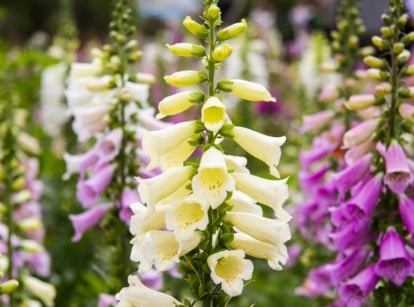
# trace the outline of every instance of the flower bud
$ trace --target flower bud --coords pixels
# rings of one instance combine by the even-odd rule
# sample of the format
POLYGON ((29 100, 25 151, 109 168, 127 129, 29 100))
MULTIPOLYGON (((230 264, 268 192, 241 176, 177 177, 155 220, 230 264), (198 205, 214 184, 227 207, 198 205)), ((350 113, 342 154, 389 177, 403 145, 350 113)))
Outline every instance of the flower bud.
POLYGON ((217 40, 222 41, 231 39, 239 35, 245 31, 247 27, 246 19, 242 19, 242 21, 238 23, 235 23, 227 27, 222 29, 217 32, 217 40))
POLYGON ((393 45, 393 50, 394 54, 399 55, 400 53, 404 51, 405 47, 403 43, 399 42, 398 42, 393 45))
POLYGON ((17 280, 13 279, 6 281, 0 284, 0 293, 2 294, 6 293, 10 293, 17 289, 19 285, 19 283, 17 280))
POLYGON ((392 32, 390 28, 391 27, 381 27, 380 29, 381 33, 384 37, 389 38, 392 36, 392 32))
POLYGON ((400 116, 406 120, 411 121, 409 122, 414 123, 414 105, 413 105, 406 103, 402 103, 399 108, 399 112, 400 116))
POLYGON ((206 38, 208 35, 208 31, 206 27, 204 25, 200 24, 192 19, 190 16, 188 16, 184 19, 183 23, 184 27, 192 34, 198 38, 206 38))
POLYGON ((18 205, 28 202, 31 199, 32 195, 31 191, 26 189, 20 191, 13 196, 13 204, 18 205))
POLYGON ((412 90, 409 89, 411 88, 404 87, 400 87, 398 90, 398 97, 401 98, 411 98, 412 94, 412 90))
POLYGON ((235 79, 231 80, 222 80, 218 82, 217 87, 220 91, 230 92, 235 95, 242 99, 250 101, 268 101, 275 102, 276 100, 269 92, 265 87, 260 84, 253 82, 246 81, 244 80, 235 79))
POLYGON ((376 48, 377 47, 380 50, 384 50, 389 48, 390 47, 388 42, 382 39, 381 37, 377 36, 373 36, 372 38, 372 42, 376 48))
POLYGON ((221 11, 219 7, 215 4, 211 4, 207 9, 204 14, 205 19, 208 21, 217 25, 221 23, 221 11))
POLYGON ((407 34, 403 37, 402 36, 401 42, 407 45, 413 43, 414 41, 414 32, 410 32, 407 34))
POLYGON ((198 84, 207 80, 207 76, 204 72, 188 70, 186 71, 180 71, 164 77, 164 80, 170 85, 178 87, 187 86, 198 84))
POLYGON ((379 58, 372 56, 368 56, 364 58, 363 61, 367 66, 374 68, 385 68, 386 66, 386 62, 383 60, 379 58))
POLYGON ((391 91, 391 85, 388 83, 384 82, 379 84, 375 87, 375 93, 379 95, 386 95, 390 93, 391 91))
POLYGON ((344 103, 345 107, 349 110, 355 111, 365 109, 373 105, 376 101, 376 99, 374 95, 370 94, 363 94, 359 95, 353 95, 344 103))
POLYGON ((44 247, 39 243, 33 240, 26 239, 19 241, 19 244, 23 251, 30 253, 38 253, 44 250, 44 247))
POLYGON ((26 218, 26 219, 18 221, 17 224, 20 229, 24 231, 34 231, 39 229, 43 227, 43 225, 42 221, 36 218, 26 218))
POLYGON ((414 76, 414 65, 409 65, 405 67, 404 66, 403 71, 404 75, 409 76, 414 76))
POLYGON ((397 63, 401 65, 405 64, 409 59, 410 59, 411 55, 410 51, 406 50, 403 50, 397 57, 397 63))
POLYGON ((375 68, 371 68, 367 70, 367 74, 368 78, 373 79, 371 80, 384 81, 388 79, 389 73, 385 72, 375 68))
POLYGON ((406 13, 404 13, 398 20, 398 26, 399 24, 400 28, 404 28, 407 23, 409 19, 409 15, 406 13))
POLYGON ((128 60, 131 62, 135 62, 141 59, 142 55, 142 52, 138 50, 129 55, 128 60))
POLYGON ((172 53, 177 56, 186 57, 198 57, 200 58, 204 56, 206 52, 205 53, 205 48, 201 45, 194 44, 188 43, 176 43, 178 44, 170 45, 167 44, 167 46, 172 53))
POLYGON ((222 62, 226 60, 232 53, 232 47, 228 44, 224 44, 215 48, 212 54, 212 59, 217 62, 222 62))
POLYGON ((137 83, 148 84, 153 84, 155 82, 155 78, 152 74, 146 73, 138 73, 134 76, 136 77, 136 81, 137 83))

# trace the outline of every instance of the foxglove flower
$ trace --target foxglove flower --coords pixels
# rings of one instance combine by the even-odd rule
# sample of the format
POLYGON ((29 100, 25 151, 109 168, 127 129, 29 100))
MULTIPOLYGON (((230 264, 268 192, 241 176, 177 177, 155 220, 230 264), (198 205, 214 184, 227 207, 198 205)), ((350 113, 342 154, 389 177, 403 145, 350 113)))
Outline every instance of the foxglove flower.
POLYGON ((245 253, 241 250, 224 250, 210 255, 207 259, 207 263, 211 271, 211 279, 217 284, 221 284, 223 291, 232 297, 240 295, 243 290, 243 280, 247 280, 251 279, 254 267, 252 262, 250 260, 244 259, 245 253))

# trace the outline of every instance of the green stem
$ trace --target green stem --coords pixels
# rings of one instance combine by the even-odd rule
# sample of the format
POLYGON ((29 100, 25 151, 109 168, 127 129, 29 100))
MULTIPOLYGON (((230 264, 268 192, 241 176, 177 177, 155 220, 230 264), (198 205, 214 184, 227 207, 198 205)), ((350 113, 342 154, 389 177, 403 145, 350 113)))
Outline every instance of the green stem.
MULTIPOLYGON (((11 184, 10 180, 6 180, 6 185, 4 195, 5 204, 7 208, 6 217, 6 221, 8 229, 7 242, 7 257, 9 262, 8 265, 7 274, 9 279, 13 279, 13 266, 14 264, 13 259, 13 255, 12 236, 14 232, 14 226, 12 214, 13 207, 12 209, 11 194, 11 184)), ((15 306, 15 302, 13 292, 9 293, 9 304, 11 307, 15 306)))
POLYGON ((212 55, 216 45, 215 40, 215 27, 212 25, 210 25, 209 30, 209 37, 208 39, 209 43, 209 47, 208 68, 208 94, 209 96, 213 96, 214 94, 215 78, 215 62, 212 55))

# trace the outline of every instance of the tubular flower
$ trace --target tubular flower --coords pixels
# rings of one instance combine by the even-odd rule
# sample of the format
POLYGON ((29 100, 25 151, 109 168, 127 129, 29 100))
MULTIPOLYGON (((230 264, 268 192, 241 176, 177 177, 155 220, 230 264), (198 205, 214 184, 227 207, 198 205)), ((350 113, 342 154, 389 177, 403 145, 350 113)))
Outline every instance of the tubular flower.
POLYGON ((221 129, 226 119, 226 114, 225 107, 221 101, 215 96, 209 98, 203 106, 201 112, 201 120, 205 126, 207 130, 217 133, 217 131, 221 129))
POLYGON ((185 91, 172 95, 168 96, 159 102, 158 106, 159 112, 156 117, 158 119, 164 118, 164 117, 178 114, 186 110, 195 104, 201 102, 204 98, 203 92, 198 91, 185 91))
POLYGON ((270 172, 274 177, 279 177, 279 173, 276 168, 279 163, 281 152, 280 148, 284 143, 286 141, 286 137, 273 137, 265 135, 243 127, 239 127, 235 126, 232 131, 234 141, 249 153, 255 157, 261 160, 269 166, 270 172))
POLYGON ((253 269, 253 263, 249 260, 244 259, 245 253, 241 250, 224 250, 211 255, 207 258, 207 263, 211 271, 211 279, 217 284, 221 284, 223 291, 230 296, 237 296, 241 294, 243 290, 243 280, 248 280, 252 277, 253 269))
POLYGON ((218 88, 223 91, 230 92, 239 98, 244 99, 250 101, 265 101, 276 102, 276 100, 265 87, 257 83, 244 80, 236 79, 230 80, 221 80, 218 84, 218 88))
POLYGON ((201 199, 205 199, 208 205, 215 209, 223 203, 227 196, 227 192, 234 190, 235 182, 232 176, 228 173, 223 153, 212 146, 207 151, 203 153, 198 170, 198 172, 192 179, 192 188, 195 195, 201 199))

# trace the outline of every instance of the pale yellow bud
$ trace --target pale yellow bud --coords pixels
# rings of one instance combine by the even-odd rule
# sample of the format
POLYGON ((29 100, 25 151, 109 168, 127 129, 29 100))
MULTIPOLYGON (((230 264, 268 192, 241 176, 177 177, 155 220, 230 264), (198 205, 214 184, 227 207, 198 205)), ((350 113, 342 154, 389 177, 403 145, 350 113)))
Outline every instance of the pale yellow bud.
POLYGON ((6 281, 0 284, 0 293, 4 294, 5 293, 10 293, 14 291, 18 288, 19 284, 19 283, 17 280, 13 279, 6 281))
POLYGON ((232 48, 229 44, 224 44, 216 48, 215 49, 212 54, 212 59, 217 62, 222 62, 226 60, 232 53, 233 49, 232 48))
POLYGON ((205 48, 201 45, 194 44, 188 43, 176 43, 178 44, 170 45, 167 44, 167 46, 172 53, 177 56, 186 57, 198 57, 200 58, 204 56, 206 52, 205 53, 205 48))
POLYGON ((231 80, 222 80, 218 83, 217 87, 221 90, 226 92, 230 92, 235 95, 242 99, 250 101, 268 101, 275 102, 276 100, 265 87, 257 83, 244 80, 236 79, 231 80))
POLYGON ((239 35, 245 31, 247 27, 247 23, 245 19, 242 19, 242 21, 238 23, 235 23, 218 31, 217 36, 217 40, 222 41, 231 39, 239 35))
POLYGON ((360 95, 354 95, 349 98, 349 100, 345 102, 345 107, 349 110, 353 110, 353 111, 365 109, 373 105, 376 101, 375 96, 371 94, 364 94, 360 95))
POLYGON ((39 229, 43 227, 43 225, 42 221, 36 218, 27 218, 23 220, 17 222, 18 227, 22 230, 25 231, 34 231, 39 229))
POLYGON ((204 72, 188 70, 186 71, 180 71, 164 77, 164 80, 170 85, 178 87, 189 86, 201 83, 207 80, 207 76, 204 72))
POLYGON ((183 24, 184 26, 190 33, 199 38, 206 38, 208 34, 208 30, 207 29, 204 25, 200 24, 192 19, 190 16, 188 16, 184 19, 183 24))

